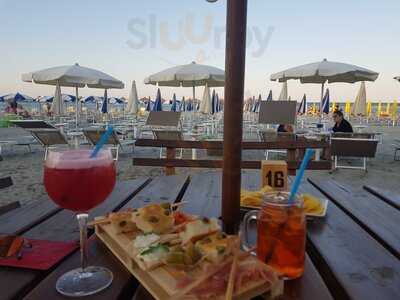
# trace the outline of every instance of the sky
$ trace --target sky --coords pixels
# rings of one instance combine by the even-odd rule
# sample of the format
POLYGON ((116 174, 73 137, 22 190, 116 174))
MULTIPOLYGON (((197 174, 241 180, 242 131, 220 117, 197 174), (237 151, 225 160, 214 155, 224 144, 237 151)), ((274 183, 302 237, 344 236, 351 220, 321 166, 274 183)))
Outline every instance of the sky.
MULTIPOLYGON (((128 96, 132 80, 136 80, 139 97, 155 97, 157 87, 143 84, 144 77, 169 67, 194 62, 225 68, 225 40, 226 0, 210 3, 205 0, 154 0, 150 1, 130 0, 72 0, 66 1, 44 0, 0 0, 0 96, 18 91, 31 96, 54 94, 54 87, 22 82, 20 74, 50 67, 78 63, 83 66, 99 69, 125 82, 126 89, 109 91, 109 96, 128 96)), ((279 96, 281 84, 268 80, 271 74, 291 67, 324 59, 359 65, 381 73, 376 82, 367 83, 367 98, 373 101, 389 101, 400 98, 400 83, 392 79, 400 74, 400 19, 398 15, 400 8, 400 0, 338 0, 334 1, 306 0, 302 1, 292 0, 283 1, 249 0, 248 5, 245 97, 261 94, 265 98, 271 88, 275 99, 279 96)), ((300 99, 305 92, 308 99, 320 99, 320 86, 315 84, 302 84, 293 80, 288 82, 289 94, 293 100, 300 99)), ((329 86, 332 101, 354 100, 360 84, 335 83, 329 86)), ((175 88, 161 87, 162 96, 169 99, 174 91, 178 97, 191 96, 192 88, 175 88)), ((85 88, 80 90, 81 95, 103 95, 103 90, 85 88)), ((63 93, 73 93, 72 88, 62 88, 63 93)), ((196 89, 197 96, 202 96, 202 87, 196 89)), ((223 87, 216 90, 223 97, 223 87)))

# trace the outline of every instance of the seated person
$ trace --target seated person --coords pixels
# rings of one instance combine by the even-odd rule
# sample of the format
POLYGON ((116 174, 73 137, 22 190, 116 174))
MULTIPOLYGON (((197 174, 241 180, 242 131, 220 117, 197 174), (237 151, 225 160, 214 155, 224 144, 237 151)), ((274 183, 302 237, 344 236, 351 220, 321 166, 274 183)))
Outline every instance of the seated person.
POLYGON ((7 113, 13 114, 17 114, 17 103, 13 101, 14 102, 9 102, 7 106, 4 111, 7 113))
POLYGON ((345 119, 344 118, 342 111, 338 111, 340 110, 333 112, 333 119, 335 123, 332 129, 333 132, 337 132, 352 133, 353 131, 351 124, 345 119))
POLYGON ((23 117, 24 118, 30 118, 30 115, 28 111, 24 108, 23 107, 22 105, 18 104, 17 105, 17 111, 16 111, 18 115, 23 117))
POLYGON ((279 133, 283 132, 283 133, 287 132, 285 133, 293 133, 294 131, 293 126, 289 124, 280 124, 277 129, 278 134, 279 133))

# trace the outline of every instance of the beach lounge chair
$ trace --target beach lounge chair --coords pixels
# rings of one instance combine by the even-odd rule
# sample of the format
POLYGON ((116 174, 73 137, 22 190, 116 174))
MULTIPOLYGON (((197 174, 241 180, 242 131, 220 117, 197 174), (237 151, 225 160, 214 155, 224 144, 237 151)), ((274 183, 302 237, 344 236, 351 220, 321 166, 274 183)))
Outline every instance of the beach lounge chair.
POLYGON ((334 158, 334 169, 359 169, 363 170, 367 173, 367 158, 374 158, 377 150, 378 140, 373 138, 363 138, 357 137, 360 135, 349 135, 343 138, 343 134, 336 134, 331 137, 331 153, 334 158), (347 157, 362 158, 362 166, 338 165, 338 157, 347 157))
MULTIPOLYGON (((162 111, 151 111, 146 121, 146 126, 150 128, 155 139, 168 140, 183 140, 182 125, 180 120, 181 114, 180 112, 162 111)), ((160 148, 160 158, 164 158, 164 148, 160 148)), ((183 149, 178 149, 179 153, 180 153, 178 157, 182 157, 183 153, 183 149)))
MULTIPOLYGON (((9 121, 11 125, 12 124, 16 126, 24 129, 32 133, 31 131, 33 130, 42 129, 56 129, 54 126, 42 120, 23 120, 15 119, 9 121)), ((7 145, 12 146, 10 147, 17 146, 24 146, 28 147, 30 153, 31 152, 32 152, 31 146, 36 143, 35 142, 35 138, 37 141, 36 136, 34 139, 30 136, 21 136, 23 137, 18 137, 18 139, 7 141, 1 141, 0 144, 7 145)), ((0 148, 0 158, 1 156, 1 146, 0 148)))
MULTIPOLYGON (((183 135, 181 131, 163 130, 154 130, 153 132, 155 139, 164 140, 183 140, 183 135)), ((183 156, 183 149, 181 148, 177 150, 179 151, 179 155, 176 156, 176 158, 181 159, 183 156)), ((164 156, 163 149, 165 148, 160 148, 160 158, 165 158, 166 156, 165 154, 164 156)))
POLYGON ((58 129, 33 129, 35 130, 30 130, 32 135, 33 135, 38 142, 45 148, 45 153, 44 160, 46 160, 48 153, 49 148, 50 148, 57 145, 69 145, 67 138, 58 129))
MULTIPOLYGON (((122 150, 124 146, 130 146, 134 147, 134 140, 120 140, 117 134, 114 130, 106 143, 108 145, 113 145, 113 147, 112 147, 115 151, 115 160, 118 160, 119 154, 119 149, 121 146, 122 150)), ((84 128, 83 133, 89 142, 94 146, 98 143, 101 137, 104 133, 105 129, 101 128, 97 128, 95 129, 85 129, 84 128)))
POLYGON ((394 148, 394 160, 396 161, 400 161, 400 156, 397 155, 397 154, 400 150, 400 140, 394 140, 393 144, 392 145, 394 148))
POLYGON ((57 129, 54 126, 42 120, 10 120, 10 123, 19 127, 27 130, 36 129, 57 129))
MULTIPOLYGON (((258 132, 259 136, 259 140, 263 142, 274 142, 279 140, 280 141, 294 141, 295 139, 295 134, 293 133, 289 133, 281 132, 277 133, 275 130, 271 129, 270 130, 260 131, 258 132)), ((286 155, 288 151, 278 149, 275 149, 271 150, 266 150, 265 153, 265 159, 268 160, 271 153, 274 153, 286 155)))

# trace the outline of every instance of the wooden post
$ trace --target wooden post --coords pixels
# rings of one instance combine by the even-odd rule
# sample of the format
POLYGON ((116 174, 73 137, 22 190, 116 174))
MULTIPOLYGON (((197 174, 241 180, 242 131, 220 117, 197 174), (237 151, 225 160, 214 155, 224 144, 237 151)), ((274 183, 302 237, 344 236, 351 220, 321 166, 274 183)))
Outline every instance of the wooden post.
MULTIPOLYGON (((166 150, 166 158, 169 159, 175 159, 176 157, 176 148, 171 148, 167 147, 166 150)), ((165 169, 166 175, 175 175, 175 167, 171 166, 166 166, 165 169)))
MULTIPOLYGON (((296 161, 296 149, 288 149, 287 152, 287 161, 296 161)), ((288 169, 288 175, 293 176, 297 175, 296 174, 296 169, 288 169)))
POLYGON ((247 7, 247 0, 227 0, 227 17, 225 75, 224 110, 223 178, 222 179, 222 218, 224 229, 227 233, 232 234, 238 232, 240 221, 240 199, 241 177, 241 155, 243 108, 245 69, 246 39, 247 7))

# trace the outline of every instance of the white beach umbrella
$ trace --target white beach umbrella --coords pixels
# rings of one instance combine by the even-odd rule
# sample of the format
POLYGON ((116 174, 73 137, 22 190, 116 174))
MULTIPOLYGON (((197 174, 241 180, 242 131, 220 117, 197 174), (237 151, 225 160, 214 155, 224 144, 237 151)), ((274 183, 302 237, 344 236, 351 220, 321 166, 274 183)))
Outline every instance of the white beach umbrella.
POLYGON ((138 111, 138 106, 139 102, 138 98, 136 84, 133 80, 131 90, 129 95, 127 109, 128 113, 136 114, 138 111))
POLYGON ((57 85, 56 87, 52 105, 51 108, 51 112, 56 116, 63 115, 64 113, 64 104, 62 98, 60 85, 57 85))
MULTIPOLYGON (((83 67, 76 63, 75 65, 59 66, 46 69, 30 73, 22 74, 22 80, 28 82, 34 82, 40 84, 57 85, 61 86, 74 87, 76 88, 76 98, 79 99, 78 90, 79 87, 100 88, 107 89, 116 88, 120 89, 124 88, 123 82, 103 72, 91 68, 83 67)), ((78 101, 76 101, 76 127, 78 123, 78 101)))
POLYGON ((204 90, 202 100, 200 104, 200 108, 199 111, 206 114, 210 114, 212 110, 211 96, 209 86, 208 88, 208 84, 206 84, 204 90))
POLYGON ((201 86, 208 85, 208 87, 223 87, 225 82, 225 71, 221 69, 212 66, 197 64, 193 62, 189 64, 172 67, 151 75, 144 80, 144 84, 151 84, 160 86, 185 87, 193 87, 193 98, 195 101, 195 86, 201 86))
POLYGON ((291 79, 298 79, 302 83, 317 83, 321 84, 321 104, 324 93, 324 85, 326 82, 330 83, 339 82, 352 83, 360 81, 374 81, 378 78, 379 73, 370 70, 359 66, 338 62, 332 62, 325 59, 322 61, 303 65, 285 70, 271 75, 270 80, 275 81, 284 82, 291 79))
POLYGON ((287 81, 284 81, 282 87, 282 89, 279 96, 278 100, 288 100, 288 92, 287 81))
POLYGON ((359 115, 366 115, 367 108, 366 97, 366 91, 365 82, 362 82, 359 90, 357 94, 355 102, 353 106, 352 107, 351 114, 358 116, 359 115))

